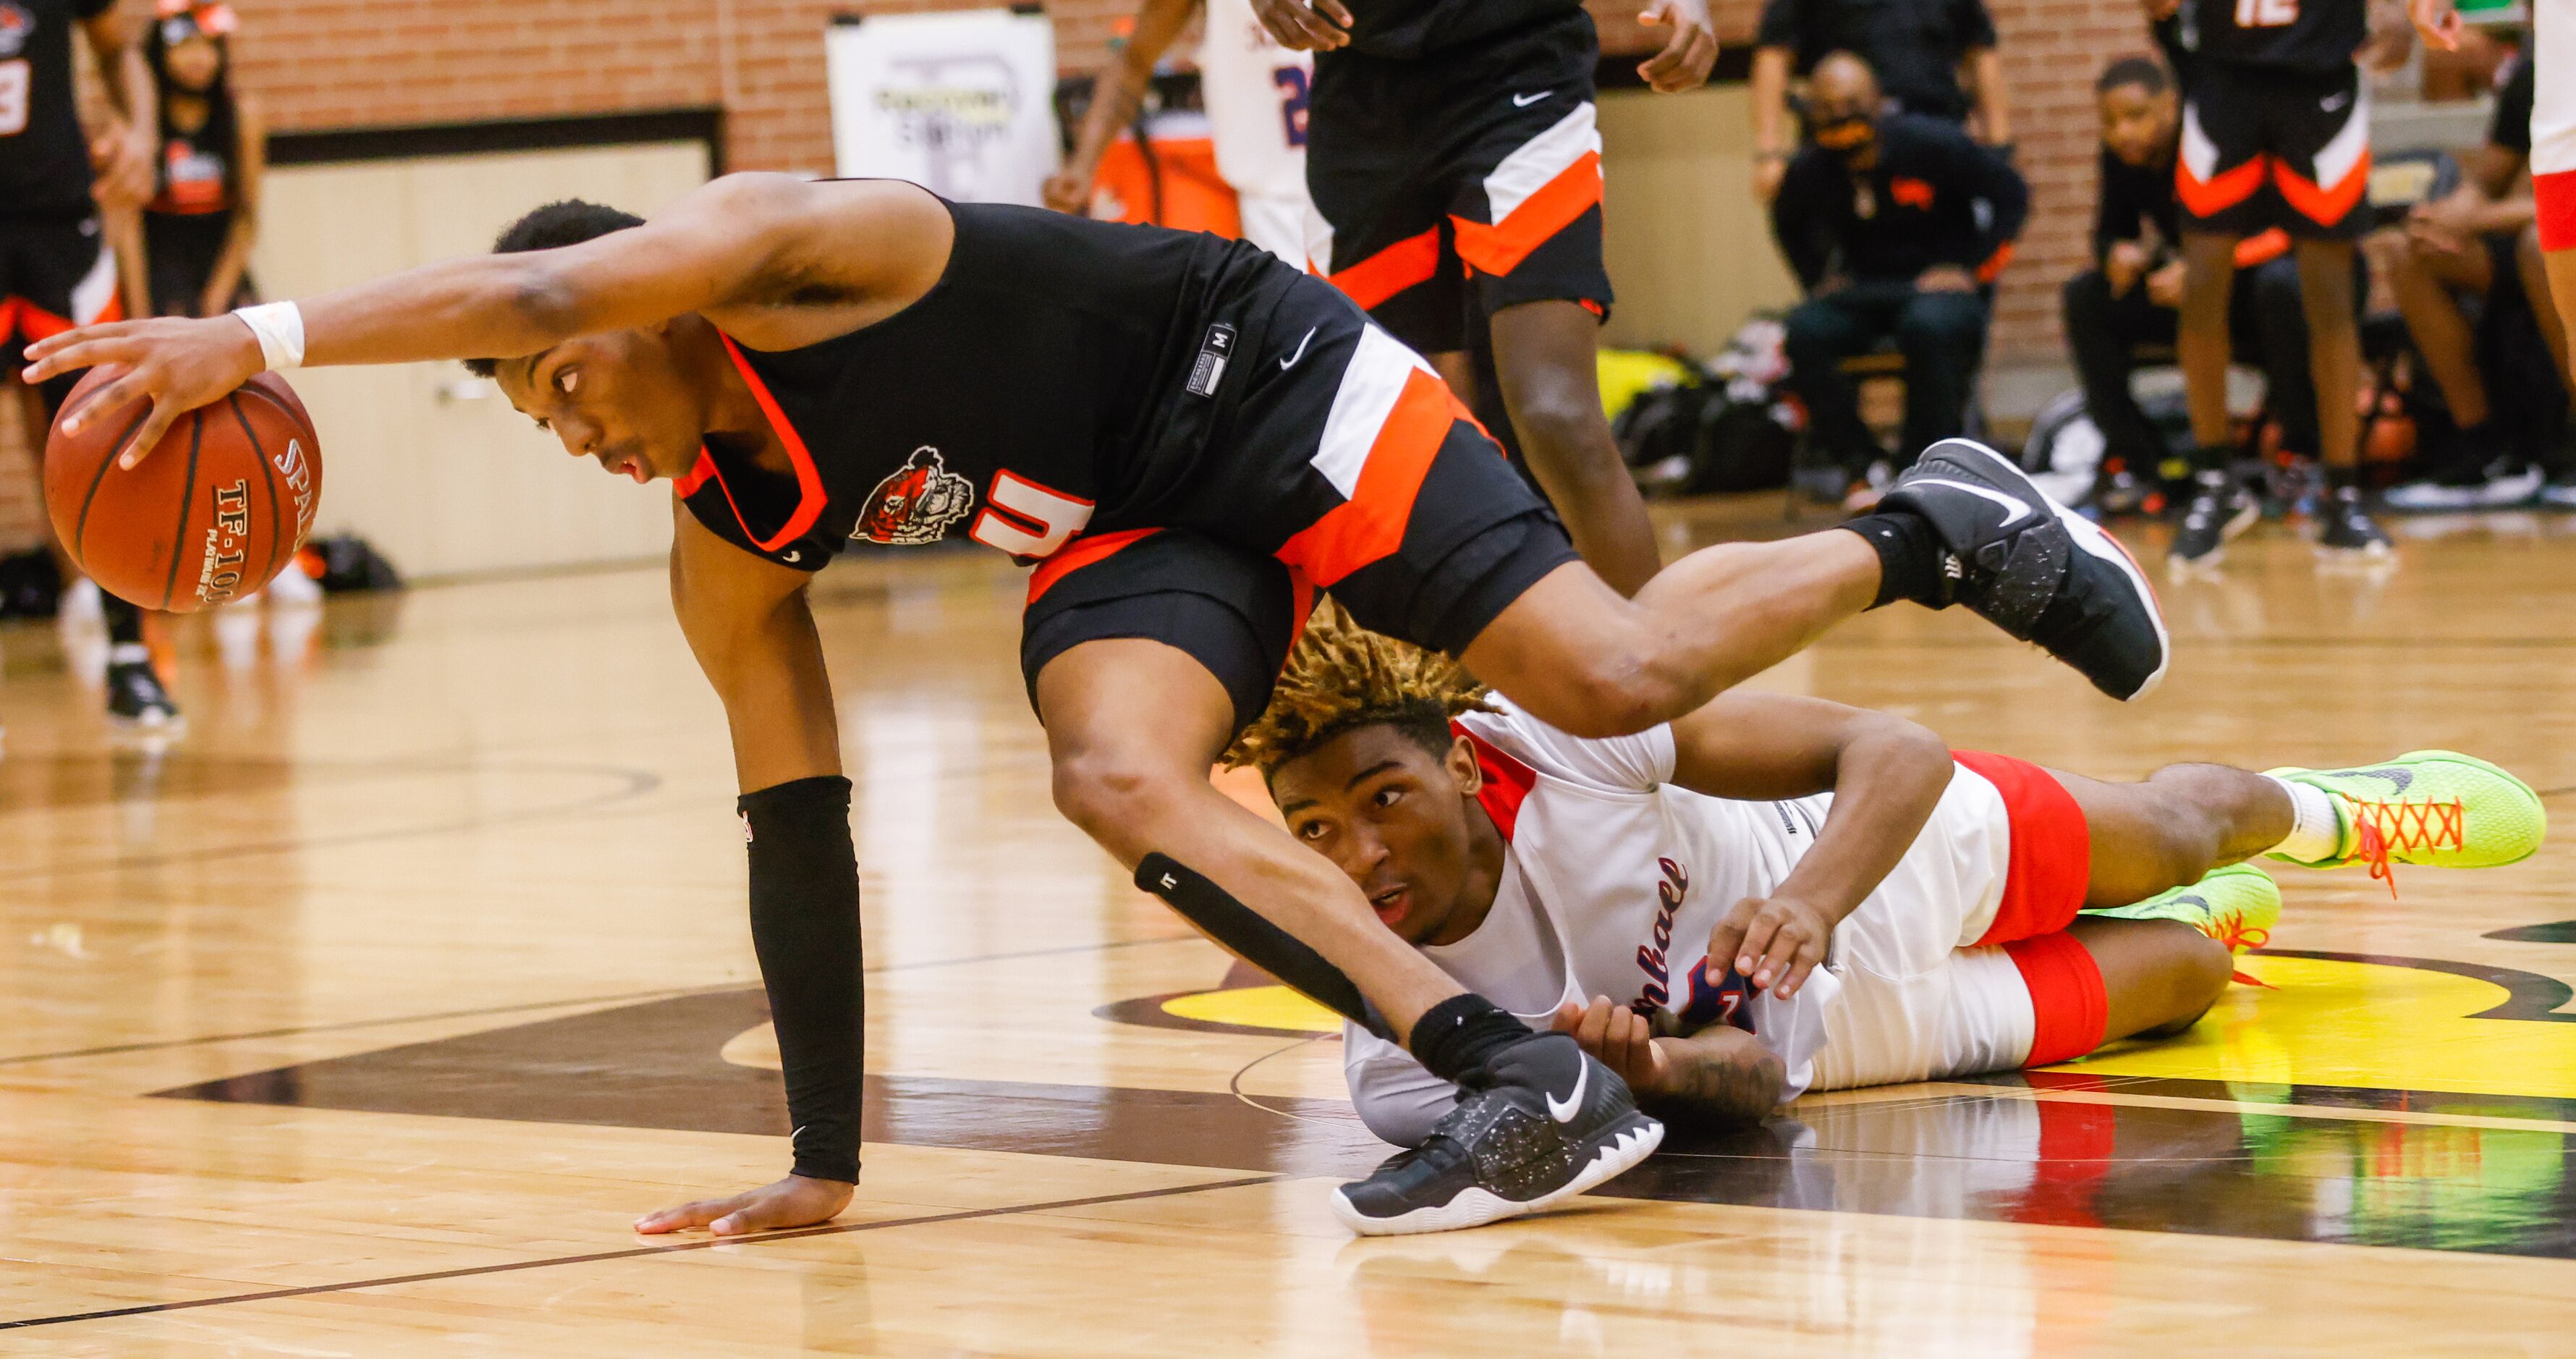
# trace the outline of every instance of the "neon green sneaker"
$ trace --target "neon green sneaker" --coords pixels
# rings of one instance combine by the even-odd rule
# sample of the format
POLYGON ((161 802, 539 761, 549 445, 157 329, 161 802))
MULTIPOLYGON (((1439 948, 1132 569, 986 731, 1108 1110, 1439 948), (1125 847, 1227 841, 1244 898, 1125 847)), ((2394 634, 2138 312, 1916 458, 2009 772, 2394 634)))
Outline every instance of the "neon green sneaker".
MULTIPOLYGON (((2274 769, 2271 775, 2328 792, 2342 817, 2343 837, 2336 856, 2305 866, 2328 868, 2366 861, 2374 878, 2389 878, 2390 863, 2456 868, 2494 867, 2518 862, 2534 854, 2545 837, 2546 813, 2537 793, 2521 779, 2489 762, 2446 750, 2413 751, 2377 765, 2332 770, 2274 769)), ((2274 854, 2274 859, 2301 864, 2287 855, 2274 854)))
POLYGON ((2227 946, 2232 954, 2263 946, 2282 912, 2282 897, 2274 880, 2253 865, 2241 863, 2215 869, 2194 885, 2175 888, 2129 906, 2083 910, 2079 916, 2127 919, 2167 919, 2187 924, 2227 946))

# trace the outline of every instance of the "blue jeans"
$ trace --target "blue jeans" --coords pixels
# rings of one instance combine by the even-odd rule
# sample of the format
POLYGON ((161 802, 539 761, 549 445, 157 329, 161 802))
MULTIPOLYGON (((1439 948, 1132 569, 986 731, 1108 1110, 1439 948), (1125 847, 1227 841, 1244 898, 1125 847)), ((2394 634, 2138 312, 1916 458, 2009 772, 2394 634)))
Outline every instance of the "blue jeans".
POLYGON ((1989 305, 1976 291, 1919 291, 1908 281, 1876 280, 1852 283, 1830 294, 1810 297, 1787 316, 1785 346, 1791 367, 1789 382, 1808 409, 1812 445, 1819 455, 1848 468, 1861 468, 1884 451, 1861 419, 1857 386, 1838 366, 1840 360, 1870 352, 1882 338, 1892 336, 1906 363, 1903 432, 1896 462, 1907 466, 1931 443, 1961 434, 1986 338, 1989 305))

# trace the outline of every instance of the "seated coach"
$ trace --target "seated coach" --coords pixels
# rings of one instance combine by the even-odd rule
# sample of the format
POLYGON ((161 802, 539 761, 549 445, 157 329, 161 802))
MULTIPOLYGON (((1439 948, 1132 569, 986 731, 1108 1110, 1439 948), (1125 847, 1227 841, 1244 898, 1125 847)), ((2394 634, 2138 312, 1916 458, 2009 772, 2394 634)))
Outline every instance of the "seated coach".
POLYGON ((1809 87, 1811 145, 1791 163, 1773 207, 1773 227, 1781 250, 1809 295, 1785 323, 1791 385, 1806 405, 1817 452, 1850 469, 1864 467, 1883 452, 1860 417, 1857 387, 1838 365, 1891 339, 1905 359, 1906 397, 1900 467, 1933 442, 1960 434, 1985 343, 1990 307, 1987 288, 2006 262, 2027 214, 2028 191, 2020 175, 1951 122, 1883 109, 1877 79, 1862 59, 1843 51, 1819 61, 1809 87))

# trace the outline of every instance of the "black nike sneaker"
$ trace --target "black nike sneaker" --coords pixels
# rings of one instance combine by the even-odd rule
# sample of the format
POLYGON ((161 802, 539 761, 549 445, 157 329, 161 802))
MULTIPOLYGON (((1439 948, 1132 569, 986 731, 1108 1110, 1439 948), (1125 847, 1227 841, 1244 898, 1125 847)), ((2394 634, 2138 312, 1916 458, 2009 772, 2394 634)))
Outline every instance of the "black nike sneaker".
POLYGON ((2195 475, 2193 494, 2167 554, 2169 568, 2179 575, 2197 567, 2214 567, 2221 561, 2227 543, 2251 527, 2260 516, 2260 505, 2251 493, 2222 471, 2205 471, 2195 475))
POLYGON ((2347 488, 2325 500, 2320 507, 2321 522, 2317 547, 2329 553, 2356 555, 2369 558, 2386 558, 2394 553, 2391 539, 2364 507, 2358 492, 2347 488))
POLYGON ((1878 509, 1911 511, 1927 522, 1944 547, 1945 596, 1930 606, 1963 605, 2017 639, 2034 642, 2114 698, 2131 701, 2152 691, 2166 674, 2171 648, 2158 602, 2142 570, 2119 543, 2100 527, 2049 498, 2009 459, 1976 441, 1953 437, 1934 444, 1891 487, 1878 509))
POLYGON ((148 729, 165 729, 175 726, 181 719, 176 705, 162 685, 149 660, 111 662, 106 673, 107 707, 110 717, 119 723, 148 729))
POLYGON ((1543 1209, 1597 1186, 1643 1161, 1663 1140, 1664 1125, 1640 1112, 1622 1079, 1563 1034, 1549 1033, 1516 1044, 1494 1057, 1480 1080, 1437 1125, 1423 1144, 1390 1158, 1366 1179, 1339 1186, 1330 1199, 1336 1215, 1355 1232, 1370 1236, 1427 1233, 1473 1227, 1543 1209))

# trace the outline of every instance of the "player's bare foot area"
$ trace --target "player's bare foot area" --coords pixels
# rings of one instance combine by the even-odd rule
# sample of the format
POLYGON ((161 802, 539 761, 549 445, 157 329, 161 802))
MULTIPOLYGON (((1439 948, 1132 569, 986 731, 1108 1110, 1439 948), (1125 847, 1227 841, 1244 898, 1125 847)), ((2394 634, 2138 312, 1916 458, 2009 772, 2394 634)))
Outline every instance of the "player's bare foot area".
POLYGON ((695 1201, 644 1215, 634 1223, 637 1233, 650 1235, 704 1229, 717 1236, 737 1236, 815 1225, 829 1221, 845 1209, 853 1197, 853 1184, 791 1175, 776 1182, 726 1198, 695 1201))

